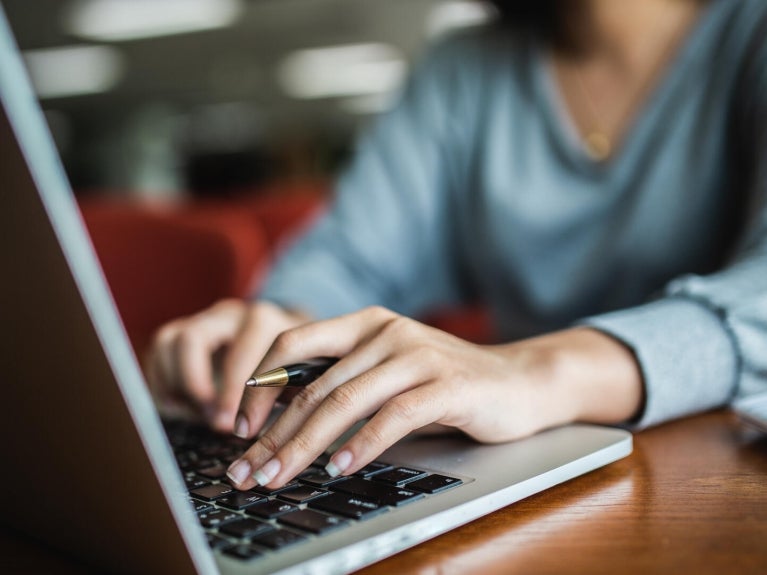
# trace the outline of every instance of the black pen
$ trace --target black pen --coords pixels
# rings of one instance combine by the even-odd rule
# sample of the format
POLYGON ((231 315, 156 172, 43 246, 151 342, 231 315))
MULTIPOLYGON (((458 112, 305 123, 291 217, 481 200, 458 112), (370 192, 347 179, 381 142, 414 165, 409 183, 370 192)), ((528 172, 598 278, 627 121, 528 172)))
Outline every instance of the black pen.
POLYGON ((249 387, 273 387, 296 386, 305 386, 314 381, 339 360, 336 358, 322 357, 303 362, 280 367, 261 374, 254 373, 251 378, 246 381, 245 385, 249 387))

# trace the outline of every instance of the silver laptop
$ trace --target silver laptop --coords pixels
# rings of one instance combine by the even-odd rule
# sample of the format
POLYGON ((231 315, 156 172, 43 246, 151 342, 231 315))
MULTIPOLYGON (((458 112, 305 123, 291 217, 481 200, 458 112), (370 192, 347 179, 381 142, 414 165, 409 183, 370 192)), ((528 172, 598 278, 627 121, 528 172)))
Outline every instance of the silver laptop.
POLYGON ((335 484, 324 479, 317 467, 286 492, 237 494, 230 490, 219 470, 239 447, 231 439, 221 438, 223 452, 200 430, 189 431, 175 424, 166 436, 114 306, 4 15, 0 12, 0 271, 0 297, 3 337, 0 353, 3 412, 0 429, 3 439, 0 520, 12 528, 22 531, 110 572, 143 573, 345 573, 374 562, 514 502, 628 455, 632 448, 631 435, 622 430, 585 425, 561 427, 521 441, 500 445, 480 445, 460 437, 407 438, 380 456, 380 462, 364 474, 335 484), (204 452, 195 451, 195 440, 203 441, 204 452))

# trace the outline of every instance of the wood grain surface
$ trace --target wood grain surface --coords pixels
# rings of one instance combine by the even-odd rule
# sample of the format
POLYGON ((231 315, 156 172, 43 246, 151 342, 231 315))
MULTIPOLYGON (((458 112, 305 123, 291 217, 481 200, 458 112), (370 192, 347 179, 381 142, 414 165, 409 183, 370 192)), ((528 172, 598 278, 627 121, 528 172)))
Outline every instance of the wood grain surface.
POLYGON ((731 412, 721 411, 689 418, 637 433, 632 456, 522 501, 360 571, 360 575, 481 573, 594 574, 767 573, 767 437, 743 426, 731 412))

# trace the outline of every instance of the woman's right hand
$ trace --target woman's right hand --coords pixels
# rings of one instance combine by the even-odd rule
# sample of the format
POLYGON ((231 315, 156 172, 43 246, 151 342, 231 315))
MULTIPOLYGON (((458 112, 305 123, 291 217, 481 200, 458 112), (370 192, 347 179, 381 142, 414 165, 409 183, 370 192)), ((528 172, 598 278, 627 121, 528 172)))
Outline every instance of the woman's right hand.
POLYGON ((169 322, 158 330, 150 350, 146 371, 152 392, 163 410, 170 412, 189 408, 201 415, 217 432, 232 433, 244 384, 277 336, 285 330, 299 326, 310 319, 304 314, 285 310, 269 302, 251 302, 234 299, 223 300, 196 314, 169 322))

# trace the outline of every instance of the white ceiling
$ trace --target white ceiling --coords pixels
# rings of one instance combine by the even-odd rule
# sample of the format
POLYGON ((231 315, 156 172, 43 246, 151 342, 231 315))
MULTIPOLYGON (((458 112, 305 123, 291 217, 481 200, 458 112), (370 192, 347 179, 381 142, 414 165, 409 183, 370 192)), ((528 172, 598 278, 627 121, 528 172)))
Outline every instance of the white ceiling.
MULTIPOLYGON (((112 43, 123 61, 122 77, 110 91, 91 95, 44 100, 42 104, 71 176, 87 185, 142 188, 182 186, 175 171, 184 154, 269 145, 286 134, 311 139, 328 149, 345 147, 371 116, 350 113, 340 98, 300 100, 287 96, 276 80, 278 63, 294 50, 354 43, 383 43, 393 45, 409 62, 416 58, 427 43, 427 16, 436 6, 449 0, 245 0, 240 19, 223 29, 112 43)), ((63 0, 1 0, 22 51, 92 43, 64 32, 63 21, 71 2, 63 0)))
MULTIPOLYGON (((276 114, 312 114, 334 115, 339 113, 336 101, 313 103, 297 102, 285 96, 275 81, 277 62, 295 49, 361 42, 382 42, 394 45, 408 58, 414 57, 422 48, 425 38, 425 23, 428 12, 440 0, 245 0, 245 9, 240 19, 228 28, 165 37, 115 43, 125 62, 125 75, 111 93, 62 99, 45 103, 46 107, 75 112, 84 109, 123 107, 150 100, 190 105, 218 102, 248 101, 276 114)), ((67 7, 61 0, 4 0, 3 3, 22 49, 69 45, 88 42, 68 35, 62 29, 62 17, 67 7)))

